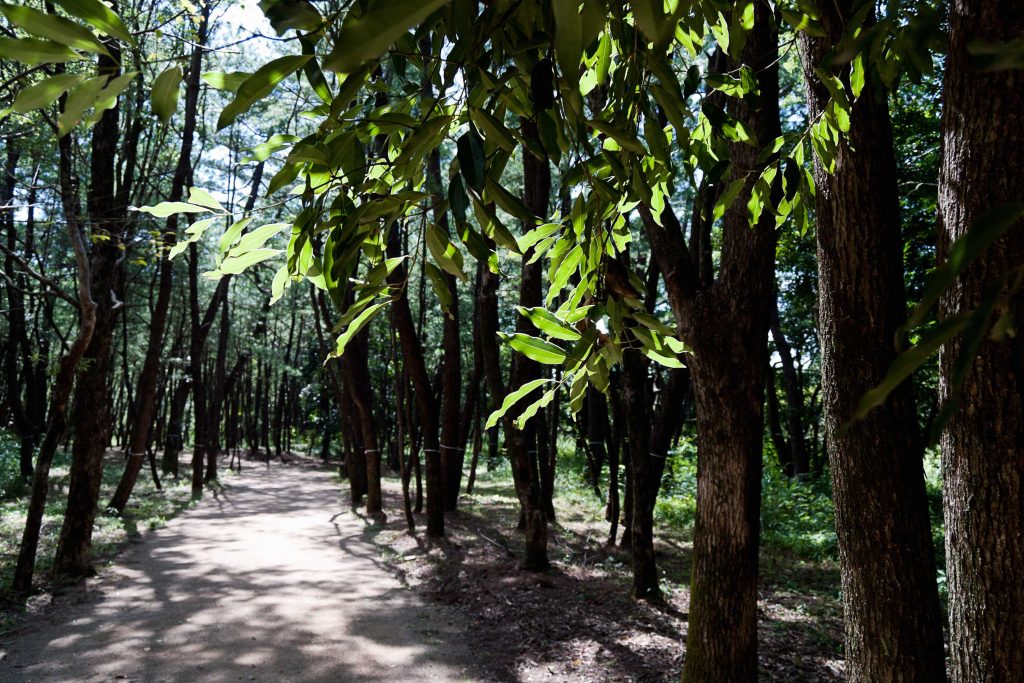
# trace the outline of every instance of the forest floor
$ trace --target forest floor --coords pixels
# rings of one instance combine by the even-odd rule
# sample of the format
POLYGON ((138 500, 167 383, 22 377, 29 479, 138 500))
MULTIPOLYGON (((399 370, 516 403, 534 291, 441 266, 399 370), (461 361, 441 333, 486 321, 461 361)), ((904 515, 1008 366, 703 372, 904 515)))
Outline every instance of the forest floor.
MULTIPOLYGON (((644 682, 677 681, 681 670, 687 621, 691 545, 676 529, 665 527, 655 529, 657 555, 665 599, 660 606, 630 600, 630 551, 605 545, 608 529, 599 502, 570 486, 556 487, 556 518, 548 541, 552 570, 539 574, 522 571, 516 566, 522 538, 515 529, 519 506, 507 471, 481 474, 473 494, 460 497, 460 511, 446 518, 446 539, 427 545, 407 533, 398 482, 386 481, 385 492, 389 520, 373 539, 387 565, 405 585, 439 603, 461 609, 469 623, 474 649, 502 681, 629 681, 644 682)), ((762 551, 758 609, 760 676, 763 680, 794 681, 843 681, 841 606, 838 599, 839 572, 833 563, 810 562, 762 551)))
POLYGON ((134 680, 139 681, 345 681, 488 680, 491 674, 477 666, 469 670, 468 624, 456 610, 424 601, 385 570, 370 536, 377 533, 368 520, 341 507, 338 487, 328 470, 299 464, 251 464, 238 476, 224 476, 224 486, 159 529, 140 536, 95 578, 35 599, 26 615, 0 641, 0 681, 134 680))
MULTIPOLYGON (((551 570, 540 575, 518 570, 517 504, 507 469, 481 473, 473 494, 461 496, 459 512, 447 516, 447 538, 427 542, 420 515, 416 535, 406 533, 398 481, 385 479, 386 520, 371 519, 347 509, 347 484, 312 462, 295 457, 290 465, 247 462, 242 475, 223 472, 222 486, 190 508, 174 486, 159 494, 144 487, 127 518, 101 534, 99 577, 34 596, 0 641, 0 680, 277 680, 671 681, 679 680, 686 631, 690 545, 676 524, 655 529, 665 602, 661 604, 636 603, 629 598, 629 551, 604 544, 609 529, 594 494, 560 481, 550 542, 551 570), (144 517, 165 509, 177 518, 144 517)), ((760 677, 767 680, 831 681, 843 679, 842 629, 836 566, 763 550, 759 594, 760 677)))

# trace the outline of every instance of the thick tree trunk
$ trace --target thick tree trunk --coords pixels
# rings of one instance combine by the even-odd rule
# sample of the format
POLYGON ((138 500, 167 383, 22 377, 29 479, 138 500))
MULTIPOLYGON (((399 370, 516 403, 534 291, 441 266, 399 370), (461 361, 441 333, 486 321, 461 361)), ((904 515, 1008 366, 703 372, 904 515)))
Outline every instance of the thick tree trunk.
MULTIPOLYGON (((696 400, 698 447, 697 500, 689 625, 683 681, 753 681, 757 679, 757 571, 765 370, 768 360, 767 341, 774 282, 775 229, 773 212, 765 211, 757 225, 749 226, 745 201, 765 162, 759 162, 757 148, 735 143, 731 147, 731 178, 747 178, 739 198, 723 219, 721 256, 717 279, 710 283, 711 273, 704 273, 700 230, 695 230, 691 246, 686 244, 680 224, 668 206, 663 214, 664 229, 657 225, 649 211, 642 211, 645 227, 682 334, 695 350, 689 362, 696 400)), ((759 95, 729 102, 731 113, 744 123, 758 141, 770 141, 779 135, 777 36, 767 1, 755 2, 755 24, 748 36, 741 60, 758 74, 759 95)), ((712 201, 702 208, 710 213, 712 201)), ((701 196, 715 194, 708 188, 701 196)))
MULTIPOLYGON (((943 347, 940 362, 940 401, 958 401, 941 438, 946 536, 946 567, 949 595, 950 676, 956 683, 1024 680, 1024 403, 1024 338, 1019 329, 1024 317, 1024 295, 1020 289, 1010 296, 1010 287, 1019 287, 1024 274, 1024 221, 1019 220, 962 272, 940 302, 943 319, 978 309, 992 292, 998 297, 996 311, 985 327, 1001 314, 1008 316, 1017 326, 1017 334, 999 340, 983 339, 958 388, 952 384, 966 343, 959 338, 943 347)), ((1016 0, 956 1, 950 4, 950 32, 943 98, 943 160, 940 175, 940 259, 945 259, 951 242, 984 225, 974 225, 983 214, 1012 202, 1024 202, 1024 72, 1019 68, 980 72, 969 51, 974 44, 1005 45, 1024 34, 1024 10, 1016 0)))
MULTIPOLYGON (((816 165, 816 206, 819 277, 819 335, 823 342, 821 358, 824 420, 831 470, 845 614, 847 673, 851 680, 908 681, 939 681, 944 679, 942 632, 922 463, 923 454, 910 385, 904 385, 861 421, 849 423, 861 396, 883 379, 895 354, 893 338, 905 318, 901 231, 892 135, 885 93, 875 88, 871 77, 853 108, 848 143, 840 143, 833 175, 816 165)), ((847 1, 821 7, 827 39, 801 38, 810 114, 817 117, 830 97, 814 72, 843 32, 845 21, 859 4, 847 1)))

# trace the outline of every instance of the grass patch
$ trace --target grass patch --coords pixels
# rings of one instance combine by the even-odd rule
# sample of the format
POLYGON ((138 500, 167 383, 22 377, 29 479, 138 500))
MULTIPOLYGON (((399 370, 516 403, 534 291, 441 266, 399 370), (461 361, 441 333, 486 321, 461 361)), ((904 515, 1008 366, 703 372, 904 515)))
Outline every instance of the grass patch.
MULTIPOLYGON (((192 505, 190 483, 186 478, 163 480, 163 490, 157 490, 146 465, 141 473, 128 506, 122 516, 100 513, 97 517, 93 534, 93 557, 98 566, 108 562, 126 542, 148 530, 160 528, 171 518, 192 505)), ((0 479, 4 494, 0 498, 0 601, 18 611, 20 604, 10 590, 25 521, 28 499, 28 487, 23 485, 8 486, 5 479, 0 479)), ((35 584, 44 590, 50 587, 50 575, 67 497, 70 455, 60 450, 55 456, 50 475, 49 493, 42 526, 36 562, 35 584)), ((124 467, 124 461, 120 454, 110 451, 104 460, 104 472, 99 501, 104 507, 114 492, 124 467)), ((17 479, 17 448, 7 447, 14 440, 4 433, 0 433, 0 474, 5 477, 13 461, 14 472, 17 479)), ((7 623, 14 614, 0 615, 0 623, 7 623)))

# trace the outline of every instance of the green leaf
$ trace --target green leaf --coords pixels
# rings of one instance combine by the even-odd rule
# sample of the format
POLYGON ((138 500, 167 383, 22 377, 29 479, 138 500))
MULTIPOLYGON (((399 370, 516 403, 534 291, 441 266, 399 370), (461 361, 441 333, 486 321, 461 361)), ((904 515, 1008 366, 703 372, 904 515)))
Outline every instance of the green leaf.
POLYGON ((310 55, 292 55, 276 59, 262 67, 244 81, 239 88, 235 98, 220 114, 217 124, 217 131, 225 128, 246 112, 259 100, 270 94, 276 85, 306 64, 313 57, 310 55))
POLYGON ((482 132, 488 142, 508 152, 514 152, 516 145, 516 140, 508 130, 504 124, 487 111, 473 107, 469 110, 473 121, 482 132))
POLYGON ((555 49, 560 68, 567 79, 578 78, 580 61, 585 50, 597 37, 605 25, 606 13, 602 3, 594 0, 552 0, 552 9, 555 21, 555 49))
POLYGON ((424 271, 431 282, 432 287, 437 295, 442 311, 447 313, 453 300, 453 295, 448 286, 447 278, 441 270, 431 262, 428 261, 424 263, 424 271))
POLYGON ((120 39, 135 48, 136 42, 117 14, 99 0, 54 0, 54 2, 70 14, 84 20, 91 26, 108 35, 120 39))
POLYGON ((179 96, 179 87, 183 77, 181 69, 175 66, 165 70, 155 79, 151 93, 151 104, 153 112, 162 123, 166 124, 174 113, 176 109, 179 96))
POLYGON ((260 0, 259 6, 279 36, 283 35, 290 29, 300 29, 304 31, 311 31, 320 27, 323 22, 323 18, 309 0, 260 0))
POLYGON ((97 97, 93 105, 93 112, 84 117, 84 122, 88 127, 99 121, 105 111, 115 106, 118 97, 123 91, 135 78, 139 72, 129 72, 110 80, 97 97))
POLYGON ((227 210, 207 191, 198 187, 191 187, 189 193, 189 197, 188 202, 208 209, 222 213, 227 213, 227 210))
POLYGON ((361 13, 351 11, 346 15, 341 27, 334 39, 334 49, 323 61, 324 68, 343 73, 351 73, 368 61, 376 59, 412 27, 451 1, 449 0, 377 0, 370 3, 366 11, 361 13))
POLYGON ((631 3, 635 24, 651 41, 657 44, 661 42, 666 33, 674 30, 664 13, 664 0, 636 0, 631 3))
POLYGON ((479 194, 483 191, 486 180, 485 162, 483 145, 478 134, 471 130, 459 137, 457 144, 457 158, 459 162, 461 175, 465 178, 467 185, 479 194))
POLYGON ((974 221, 966 232, 951 244, 945 262, 934 270, 928 277, 921 300, 914 309, 903 329, 909 329, 922 323, 933 306, 939 298, 953 283, 958 275, 986 248, 1024 217, 1024 202, 1015 202, 1003 205, 987 212, 974 221))
POLYGON ((0 5, 0 12, 9 20, 35 37, 51 40, 71 48, 109 55, 105 46, 86 28, 57 15, 47 14, 25 6, 0 5))
POLYGON ((681 368, 685 367, 657 332, 651 331, 641 327, 634 327, 630 329, 634 337, 641 343, 640 350, 647 357, 665 367, 674 368, 681 368))
POLYGON ((469 281, 462 269, 463 258, 461 253, 435 224, 429 224, 426 230, 426 244, 433 258, 442 269, 464 281, 469 281))
POLYGON ((497 425, 498 421, 503 417, 512 406, 529 394, 540 387, 553 381, 549 379, 537 379, 525 383, 513 392, 507 394, 503 400, 502 405, 496 410, 491 413, 485 424, 484 429, 490 429, 497 425))
POLYGON ((189 244, 193 243, 199 240, 207 229, 217 220, 217 217, 211 217, 197 221, 187 228, 185 232, 188 236, 188 238, 175 244, 168 254, 168 260, 172 259, 184 252, 189 244))
POLYGON ((521 333, 516 333, 511 335, 501 334, 502 338, 514 349, 532 360, 543 364, 554 365, 561 365, 566 359, 566 353, 558 346, 542 339, 521 333))
POLYGON ((516 310, 522 315, 530 320, 537 329, 551 337, 568 341, 575 341, 581 338, 580 333, 570 327, 563 321, 543 307, 528 308, 517 305, 516 310))
POLYGON ((220 273, 236 275, 241 273, 249 267, 263 261, 283 253, 283 250, 277 249, 255 249, 239 256, 229 257, 224 260, 217 269, 220 273))
POLYGON ((647 151, 636 136, 621 129, 607 122, 596 120, 592 120, 587 122, 591 127, 611 138, 621 146, 622 148, 643 156, 647 156, 647 151))
POLYGON ((385 306, 389 303, 385 301, 371 305, 366 308, 354 319, 349 324, 343 333, 337 338, 335 349, 329 354, 328 358, 333 358, 340 357, 343 353, 348 343, 356 333, 357 333, 385 306))
POLYGON ((546 223, 529 231, 517 239, 520 251, 524 253, 540 241, 549 237, 561 228, 561 223, 546 223))
POLYGON ((274 304, 282 297, 285 290, 289 285, 291 281, 289 276, 287 263, 280 267, 276 273, 271 286, 271 294, 270 305, 274 304))
POLYGON ((525 204, 517 197, 489 177, 487 177, 485 183, 485 190, 489 199, 493 201, 502 209, 506 212, 522 221, 528 225, 534 223, 535 217, 525 204))
POLYGON ((85 79, 85 75, 75 74, 57 74, 25 88, 19 92, 11 106, 12 111, 24 114, 30 111, 47 107, 54 103, 62 94, 85 79))
POLYGON ((221 255, 226 254, 232 246, 238 242, 244 229, 254 219, 251 217, 246 217, 230 225, 224 233, 220 241, 218 248, 221 255))
POLYGON ((81 121, 87 111, 97 100, 107 80, 107 76, 97 76, 86 80, 71 91, 65 102, 64 108, 58 118, 58 134, 60 138, 66 135, 81 121))
POLYGON ((991 44, 977 39, 971 41, 967 46, 967 50, 971 57, 972 66, 981 71, 1017 70, 1024 69, 1024 37, 1019 37, 1007 42, 991 44))
POLYGON ((717 220, 721 218, 738 197, 744 186, 746 178, 741 177, 731 182, 722 193, 714 205, 713 214, 713 220, 717 220))
POLYGON ((154 206, 130 207, 133 210, 146 213, 160 218, 164 218, 177 213, 197 213, 209 211, 207 208, 184 202, 163 202, 154 206))
POLYGON ((202 80, 218 90, 223 90, 233 92, 237 92, 243 83, 254 74, 240 71, 227 73, 226 72, 206 72, 201 75, 202 80))
POLYGON ((582 245, 576 245, 560 262, 551 279, 551 283, 546 300, 546 304, 550 304, 566 284, 571 276, 577 269, 584 256, 582 245))
POLYGON ((286 229, 291 227, 291 223, 275 223, 266 225, 260 227, 243 235, 239 241, 228 253, 228 258, 235 257, 261 247, 270 239, 286 229))
POLYGON ((445 132, 453 117, 446 115, 432 118, 420 124, 410 136, 405 140, 401 152, 394 163, 397 166, 422 157, 427 150, 437 146, 442 139, 445 132))
POLYGON ((864 394, 858 404, 853 417, 854 420, 861 419, 872 409, 884 403, 889 394, 894 390, 932 355, 938 351, 944 343, 965 329, 970 321, 970 313, 964 313, 941 321, 923 335, 918 343, 900 354, 893 362, 881 383, 864 394))
POLYGON ((808 15, 801 12, 785 8, 781 8, 782 18, 796 30, 802 31, 809 36, 813 37, 822 38, 827 37, 827 33, 820 21, 808 15))
POLYGON ((242 162, 255 161, 259 162, 264 161, 269 158, 272 154, 290 143, 298 142, 301 138, 299 136, 283 134, 275 134, 269 138, 266 142, 256 145, 253 149, 253 154, 242 162))
POLYGON ((0 57, 17 61, 32 66, 49 63, 58 63, 84 60, 83 56, 66 46, 56 42, 31 38, 0 38, 0 57))
POLYGON ((853 60, 850 75, 850 84, 852 93, 855 98, 859 98, 865 84, 866 79, 863 54, 858 54, 853 60))
POLYGON ((559 387, 555 386, 547 391, 536 401, 526 408, 514 422, 513 424, 516 429, 523 429, 528 421, 535 416, 538 411, 550 404, 556 395, 559 387))

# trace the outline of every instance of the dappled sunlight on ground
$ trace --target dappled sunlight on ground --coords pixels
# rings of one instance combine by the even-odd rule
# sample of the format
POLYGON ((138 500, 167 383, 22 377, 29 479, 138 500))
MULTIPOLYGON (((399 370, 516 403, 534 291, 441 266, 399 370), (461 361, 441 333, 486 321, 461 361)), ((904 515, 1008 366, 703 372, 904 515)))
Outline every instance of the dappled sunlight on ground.
POLYGON ((379 552, 368 542, 365 521, 341 506, 338 490, 329 473, 307 467, 275 465, 269 469, 248 467, 242 476, 228 478, 226 487, 129 550, 101 577, 60 593, 42 614, 33 615, 3 641, 2 680, 47 680, 122 679, 143 681, 328 680, 470 680, 482 677, 468 670, 464 627, 442 607, 424 604, 378 565, 379 552))

